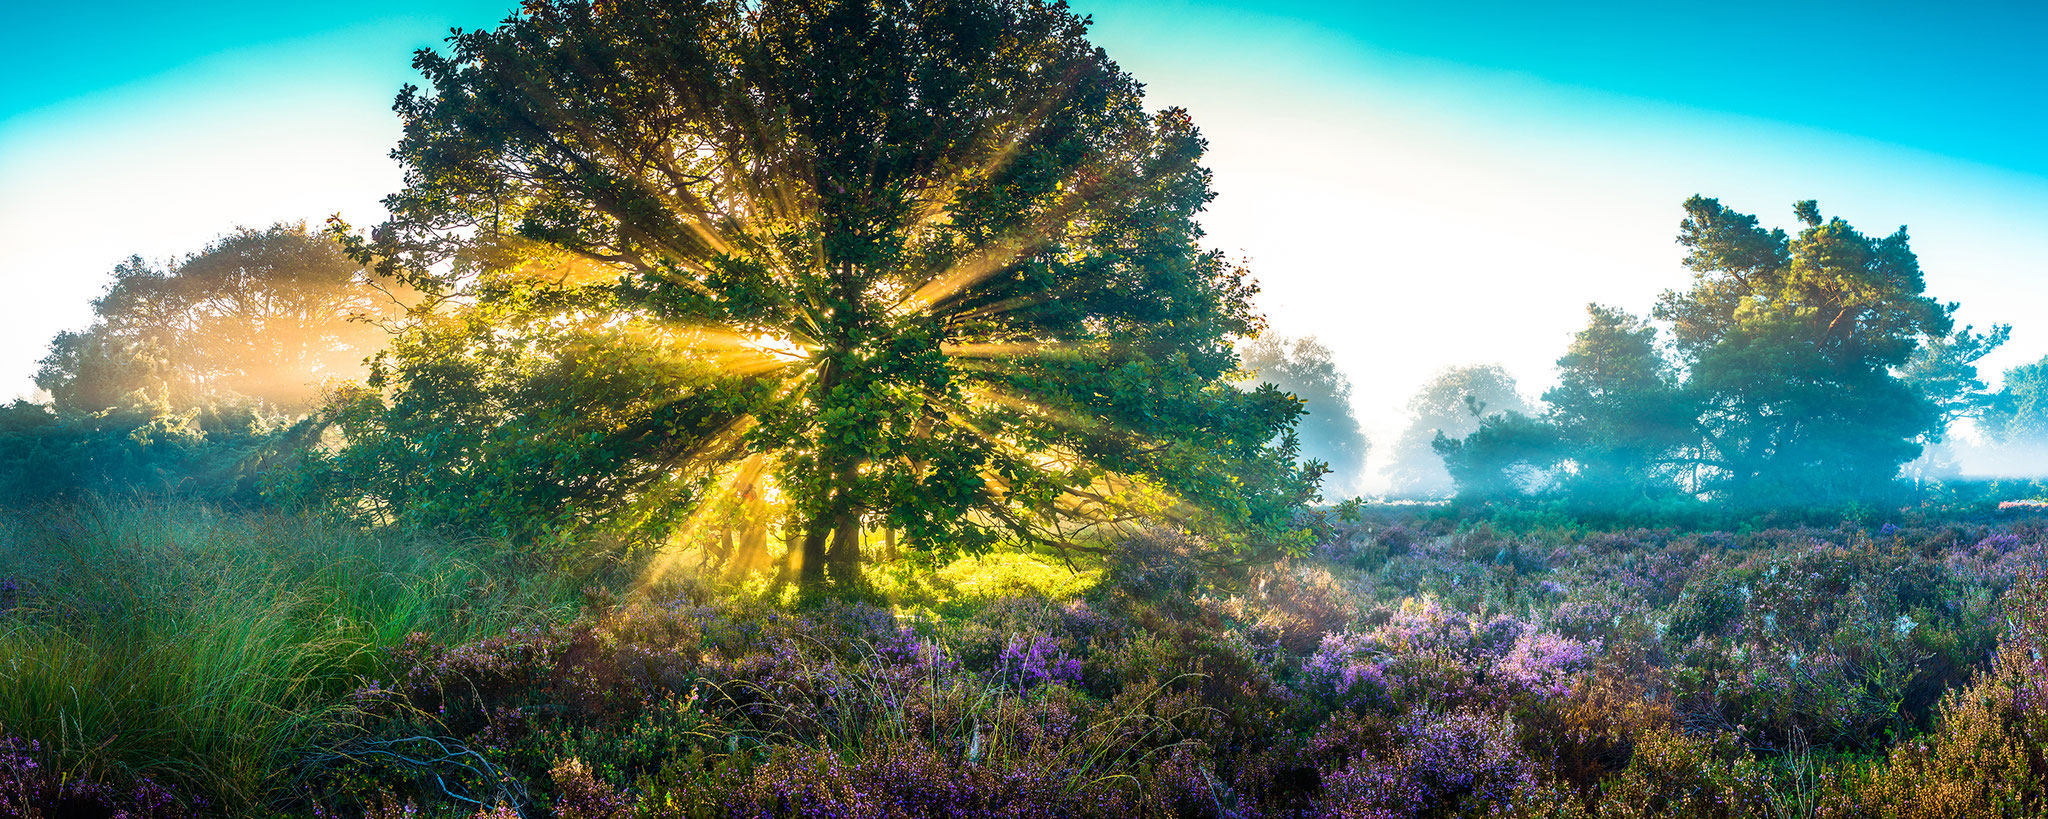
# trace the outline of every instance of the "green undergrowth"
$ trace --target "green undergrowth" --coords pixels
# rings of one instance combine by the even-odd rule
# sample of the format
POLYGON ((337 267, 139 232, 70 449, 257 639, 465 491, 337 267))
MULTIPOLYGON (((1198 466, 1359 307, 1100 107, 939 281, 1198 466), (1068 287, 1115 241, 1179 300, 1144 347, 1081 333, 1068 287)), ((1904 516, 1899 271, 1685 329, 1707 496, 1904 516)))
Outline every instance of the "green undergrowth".
POLYGON ((147 819, 240 815, 461 819, 854 816, 1452 817, 2029 817, 2047 810, 2048 525, 2039 520, 1730 530, 1531 528, 1417 516, 1328 523, 1315 553, 1266 564, 1215 566, 1201 543, 1162 532, 1140 533, 1087 562, 1009 551, 943 561, 877 561, 863 596, 790 603, 770 573, 738 588, 682 574, 646 589, 631 562, 570 569, 481 541, 339 529, 303 519, 170 503, 98 504, 0 517, 0 816, 82 816, 10 809, 62 797, 147 819))
POLYGON ((234 514, 178 502, 104 502, 0 515, 0 730, 35 743, 71 776, 114 780, 140 776, 183 790, 210 795, 230 812, 263 803, 286 790, 292 760, 307 749, 320 729, 351 707, 341 696, 365 677, 385 674, 389 648, 417 632, 452 641, 473 639, 520 624, 565 619, 578 609, 574 583, 486 543, 393 533, 367 534, 270 514, 234 514))
POLYGON ((1103 573, 1098 561, 1080 562, 1071 566, 1056 557, 1026 552, 996 552, 960 557, 934 570, 903 564, 870 570, 870 580, 879 596, 892 603, 897 610, 957 618, 973 614, 991 601, 1025 595, 1060 601, 1077 600, 1097 583, 1103 573))

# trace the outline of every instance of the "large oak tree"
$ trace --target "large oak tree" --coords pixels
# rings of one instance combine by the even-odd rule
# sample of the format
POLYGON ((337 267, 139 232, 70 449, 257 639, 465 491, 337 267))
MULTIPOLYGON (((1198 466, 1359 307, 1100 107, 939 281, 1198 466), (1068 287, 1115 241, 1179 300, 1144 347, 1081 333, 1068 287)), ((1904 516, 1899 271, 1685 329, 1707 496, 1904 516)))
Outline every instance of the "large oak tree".
MULTIPOLYGON (((1141 519, 1174 521, 1241 548, 1273 547, 1288 539, 1291 508, 1313 495, 1316 472, 1292 465, 1290 428, 1300 409, 1284 393, 1234 389, 1232 339, 1258 332, 1247 275, 1201 247, 1195 215, 1211 197, 1200 135, 1182 111, 1146 112, 1139 86, 1085 38, 1087 23, 1061 5, 1025 0, 764 2, 544 0, 490 29, 455 33, 446 54, 423 50, 414 60, 430 87, 400 94, 406 188, 387 201, 394 216, 361 247, 388 271, 429 289, 445 286, 449 261, 565 252, 600 276, 517 285, 491 277, 498 300, 552 288, 574 304, 605 304, 604 333, 631 326, 649 348, 717 366, 748 389, 726 386, 686 424, 635 430, 650 456, 716 462, 690 503, 702 510, 754 509, 772 496, 807 585, 857 577, 864 528, 933 549, 980 548, 1004 539, 1071 550, 1141 519), (663 445, 661 435, 694 439, 693 446, 663 445)), ((392 370, 389 389, 418 396, 431 367, 392 370)), ((619 440, 601 427, 587 439, 619 440)))

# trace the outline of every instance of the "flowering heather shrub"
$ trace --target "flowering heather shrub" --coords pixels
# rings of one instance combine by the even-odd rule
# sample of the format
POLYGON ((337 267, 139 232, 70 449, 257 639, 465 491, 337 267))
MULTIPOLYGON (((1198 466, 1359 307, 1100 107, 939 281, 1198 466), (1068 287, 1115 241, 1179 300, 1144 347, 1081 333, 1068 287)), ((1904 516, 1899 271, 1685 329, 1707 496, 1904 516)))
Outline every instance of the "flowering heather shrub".
POLYGON ((1608 652, 1562 696, 1531 700, 1514 710, 1526 750, 1563 785, 1580 794, 1594 793, 1608 777, 1624 769, 1634 758, 1637 738, 1648 732, 1672 729, 1678 721, 1669 701, 1669 681, 1666 672, 1654 664, 1650 653, 1626 647, 1608 652))
POLYGON ((1646 730, 1634 739, 1632 757, 1626 769, 1606 784, 1596 815, 1601 819, 1663 819, 1729 819, 1774 816, 1768 767, 1725 738, 1720 742, 1669 730, 1646 730))
POLYGON ((1217 602, 1217 608, 1227 619, 1249 623, 1256 639, 1294 654, 1304 654, 1314 651, 1324 634, 1347 627, 1358 611, 1356 596, 1327 569, 1307 562, 1283 560, 1274 565, 1255 572, 1246 591, 1217 602))
POLYGON ((1424 708, 1411 711, 1394 730, 1389 751, 1379 755, 1370 751, 1325 778, 1326 812, 1329 816, 1386 819, 1432 816, 1484 815, 1504 808, 1539 789, 1533 765, 1516 742, 1514 725, 1503 717, 1469 712, 1443 713, 1424 708))
POLYGON ((940 819, 944 817, 1115 817, 1140 815, 1134 792, 1117 781, 1092 781, 1073 768, 966 764, 917 741, 894 742, 851 760, 835 750, 797 747, 774 754, 743 787, 725 797, 720 814, 737 817, 830 816, 881 819, 940 819))
POLYGON ((1498 673, 1519 689, 1543 697, 1560 697, 1570 693, 1578 675, 1587 669, 1598 650, 1598 643, 1587 644, 1551 633, 1530 629, 1523 632, 1498 667, 1498 673))
POLYGON ((112 819, 181 819, 192 815, 187 801, 147 779, 139 779, 125 789, 56 769, 37 743, 0 733, 0 815, 14 819, 61 819, 90 816, 112 819))
POLYGON ((1072 658, 1058 648, 1057 643, 1049 637, 1021 635, 1010 639, 999 660, 1003 679, 1025 690, 1037 684, 1055 682, 1079 683, 1081 676, 1082 661, 1072 658))
MULTIPOLYGON (((904 798, 938 811, 960 805, 1019 815, 1086 815, 1094 804, 1151 804, 1193 781, 1222 794, 1228 777, 1209 769, 1206 755, 1158 765, 1175 753, 1271 732, 1258 718, 1278 707, 1247 709, 1252 724, 1233 723, 1208 704, 1270 695, 1270 676, 1255 690, 1210 691, 1212 676, 1185 675, 1170 684, 1108 676, 1103 699, 1080 692, 1086 657, 1102 656, 1108 622, 1085 605, 1020 599, 996 602, 952 632, 927 631, 874 607, 828 606, 800 613, 758 610, 748 603, 624 606, 577 623, 444 646, 416 638, 395 652, 406 670, 394 686, 367 685, 357 696, 379 717, 342 748, 349 764, 331 764, 326 776, 394 787, 406 798, 434 804, 450 787, 488 804, 490 770, 527 783, 524 791, 575 802, 588 816, 653 798, 680 811, 740 815, 801 813, 800 804, 904 798), (466 760, 488 760, 488 770, 448 766, 409 769, 381 751, 410 738, 433 743, 466 760), (945 768, 932 782, 906 782, 889 772, 891 754, 945 768), (1100 779, 1118 785, 1117 794, 1078 794, 1070 783, 1100 779), (758 801, 731 802, 728 795, 742 790, 758 801), (978 646, 1000 641, 993 656, 978 646), (829 776, 798 774, 815 767, 829 776)), ((1237 641, 1241 629, 1216 636, 1210 657, 1251 650, 1237 641)))
POLYGON ((2041 542, 2011 531, 2001 531, 1985 536, 1969 546, 1948 552, 1943 566, 1953 577, 1964 582, 2002 588, 2022 579, 2029 567, 2040 565, 2048 555, 2041 542))
POLYGON ((938 640, 922 635, 910 625, 899 625, 880 634, 873 646, 875 660, 886 668, 918 675, 944 675, 955 671, 960 667, 957 658, 938 640))
POLYGON ((952 638, 960 648, 960 660, 968 668, 999 675, 1015 641, 1022 637, 1045 640, 1048 650, 1072 655, 1085 653, 1109 625, 1106 619, 1084 601, 1061 603, 1035 595, 999 599, 991 602, 961 624, 952 638))
POLYGON ((1393 656, 1380 642, 1377 635, 1370 633, 1338 632, 1325 635, 1321 647, 1301 666, 1304 678, 1334 697, 1336 702, 1348 706, 1389 702, 1387 670, 1393 663, 1393 656))
POLYGON ((1476 701, 1490 698, 1523 696, 1556 697, 1569 692, 1574 677, 1589 668, 1597 646, 1538 629, 1514 617, 1495 617, 1480 623, 1448 609, 1434 599, 1404 601, 1398 608, 1378 610, 1366 620, 1378 623, 1362 631, 1327 633, 1319 649, 1302 664, 1303 677, 1342 707, 1476 701))
POLYGON ((1108 568, 1099 588, 1127 604, 1133 601, 1176 604, 1194 600, 1214 579, 1214 572, 1205 570, 1202 564, 1200 547, 1185 537, 1160 530, 1148 530, 1125 540, 1110 558, 1108 568))
POLYGON ((2002 815, 2042 809, 2048 702, 2048 598, 2031 580, 2037 529, 1966 527, 1940 534, 1910 524, 1894 531, 1782 529, 1737 534, 1660 531, 1426 534, 1415 528, 1399 554, 1360 563, 1348 552, 1208 574, 1191 567, 1189 544, 1161 536, 1143 542, 1082 599, 986 598, 939 618, 863 603, 827 603, 797 610, 691 590, 672 598, 622 601, 567 623, 451 643, 416 637, 392 652, 397 674, 356 691, 356 707, 370 715, 334 741, 353 761, 307 766, 314 793, 386 794, 431 816, 476 816, 437 781, 507 815, 587 817, 975 816, 1517 816, 1870 816, 1848 806, 1888 801, 1921 806, 1896 817, 2002 815), (424 748, 433 742, 457 762, 367 764, 370 748, 424 748))
POLYGON ((395 666, 405 670, 396 687, 419 703, 444 703, 449 700, 483 700, 499 698, 513 692, 533 690, 544 687, 573 634, 559 626, 516 629, 506 634, 451 646, 439 645, 424 633, 412 634, 392 652, 395 666))
POLYGON ((1389 556, 1399 555, 1407 552, 1417 543, 1428 536, 1424 533, 1400 523, 1395 523, 1379 529, 1372 535, 1373 539, 1384 548, 1389 556))
POLYGON ((1915 635, 1925 623, 1943 619, 1929 606, 1938 600, 1942 581, 1933 563, 1890 544, 1854 536, 1840 542, 1794 534, 1778 548, 1749 554, 1696 580, 1673 607, 1667 647, 1676 656, 1680 714, 1694 731, 1737 730, 1758 747, 1774 747, 1796 733, 1829 750, 1867 750, 1882 746, 1903 719, 1932 703, 1916 701, 1916 692, 1926 691, 1924 676, 1944 667, 1922 665, 1931 654, 1915 635))
POLYGON ((550 776, 556 789, 555 816, 559 819, 626 819, 630 812, 627 800, 611 787, 595 780, 590 771, 579 759, 572 757, 559 762, 550 769, 550 776))

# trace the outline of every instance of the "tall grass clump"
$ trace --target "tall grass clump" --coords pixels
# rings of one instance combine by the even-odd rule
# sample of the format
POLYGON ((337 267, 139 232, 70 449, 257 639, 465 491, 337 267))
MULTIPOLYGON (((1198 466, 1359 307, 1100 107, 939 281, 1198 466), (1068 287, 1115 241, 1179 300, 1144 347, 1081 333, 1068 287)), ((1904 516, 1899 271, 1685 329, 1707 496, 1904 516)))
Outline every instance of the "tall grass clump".
POLYGON ((294 760, 316 741, 323 727, 348 715, 350 689, 386 674, 387 648, 420 631, 437 639, 473 639, 523 623, 569 617, 576 607, 572 583, 492 544, 391 532, 367 533, 274 513, 229 513, 194 503, 159 501, 101 502, 0 513, 0 731, 36 743, 71 776, 114 781, 147 778, 227 810, 259 804, 282 795, 294 760))

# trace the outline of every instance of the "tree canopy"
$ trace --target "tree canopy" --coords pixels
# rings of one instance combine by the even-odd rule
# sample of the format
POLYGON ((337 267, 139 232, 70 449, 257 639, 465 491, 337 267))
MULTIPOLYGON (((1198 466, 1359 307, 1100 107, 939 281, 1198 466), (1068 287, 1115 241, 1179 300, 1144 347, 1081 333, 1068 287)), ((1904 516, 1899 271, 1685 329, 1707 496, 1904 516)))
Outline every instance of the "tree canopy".
POLYGON ((2048 440, 2048 356, 2040 360, 2010 368, 2004 372, 2001 388, 1990 400, 1981 422, 1984 432, 1994 441, 2003 442, 2048 440))
POLYGON ((1951 309, 1926 296, 1924 278, 1903 228, 1884 238, 1865 237, 1839 218, 1824 220, 1814 202, 1798 202, 1793 211, 1805 227, 1796 237, 1759 227, 1757 217, 1735 212, 1712 198, 1689 198, 1679 240, 1688 250, 1686 265, 1696 273, 1693 289, 1664 293, 1655 314, 1672 323, 1675 346, 1688 367, 1688 387, 1703 408, 1700 425, 1720 489, 1738 498, 1850 497, 1890 485, 1900 465, 1920 454, 1919 439, 1941 425, 1940 406, 1894 372, 1912 358, 1924 338, 1940 338, 1951 332, 1951 309))
MULTIPOLYGON (((769 498, 807 586, 857 577, 864 531, 900 532, 912 547, 978 549, 1003 539, 1069 550, 1142 518, 1176 521, 1226 546, 1261 550, 1289 543, 1291 509, 1314 493, 1316 472, 1293 464, 1291 428, 1300 406, 1276 389, 1237 390, 1232 339, 1258 331, 1247 273, 1202 248, 1194 216, 1210 198, 1201 137, 1183 111, 1145 112, 1139 85, 1085 39, 1086 23, 1060 5, 1012 0, 900 3, 575 2, 534 2, 496 28, 455 34, 446 55, 427 50, 414 59, 431 87, 400 94, 406 188, 387 201, 394 216, 357 247, 384 270, 437 294, 454 289, 452 270, 480 270, 469 310, 555 310, 528 329, 549 335, 587 324, 574 349, 606 361, 626 333, 646 359, 576 410, 589 438, 630 441, 586 477, 616 501, 632 500, 647 484, 620 475, 699 474, 676 498, 700 513, 669 528, 667 537, 699 538, 760 523, 719 514, 769 498), (581 275, 515 275, 553 265, 581 275), (677 383, 666 368, 703 370, 677 383)), ((455 406, 488 383, 399 350, 365 414, 393 412, 392 400, 455 406)), ((513 426, 550 423, 511 386, 566 362, 566 349, 507 371, 499 399, 513 426)), ((478 449, 447 464, 538 478, 549 471, 530 461, 477 461, 478 449)), ((460 346, 476 350, 525 336, 486 320, 460 346)))
POLYGON ((1558 359, 1559 383, 1542 396, 1574 463, 1573 485, 1583 493, 1622 495, 1654 495, 1674 487, 1675 474, 1685 466, 1680 450, 1696 443, 1692 397, 1680 390, 1678 370, 1659 351, 1655 329, 1642 319, 1611 307, 1588 305, 1588 327, 1576 334, 1564 357, 1558 359))
POLYGON ((22 401, 0 408, 0 502, 18 503, 93 492, 176 491, 240 505, 259 503, 267 465, 292 461, 291 452, 308 444, 313 424, 296 420, 319 406, 321 390, 362 378, 365 358, 385 344, 388 322, 401 313, 402 290, 373 282, 331 237, 308 232, 303 224, 279 224, 263 230, 237 229, 177 262, 153 264, 134 257, 116 267, 108 291, 93 304, 95 320, 89 328, 57 334, 35 380, 51 396, 48 405, 22 401))

